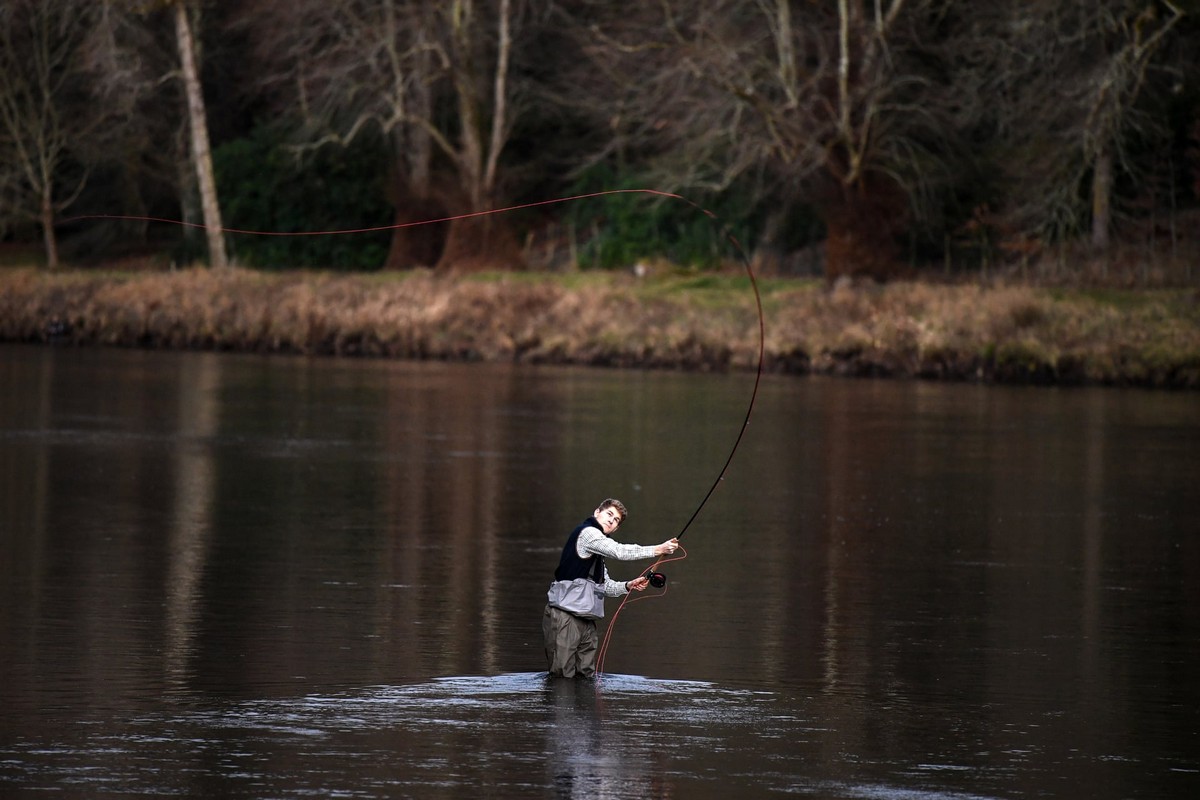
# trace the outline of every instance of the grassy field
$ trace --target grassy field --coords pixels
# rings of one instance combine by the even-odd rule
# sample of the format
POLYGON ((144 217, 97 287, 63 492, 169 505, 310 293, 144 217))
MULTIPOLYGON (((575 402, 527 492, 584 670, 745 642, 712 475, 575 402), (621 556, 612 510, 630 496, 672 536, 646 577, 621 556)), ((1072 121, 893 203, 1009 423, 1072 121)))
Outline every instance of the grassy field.
MULTIPOLYGON (((8 341, 427 359, 509 361, 702 370, 754 369, 758 356, 758 317, 749 281, 743 274, 677 274, 640 279, 621 273, 439 275, 428 271, 366 274, 188 270, 161 272, 47 271, 23 268, 0 268, 0 339, 8 341)), ((1063 290, 1024 286, 907 282, 829 286, 815 281, 759 280, 765 314, 765 365, 770 371, 1016 383, 1132 385, 1161 388, 1200 388, 1200 294, 1193 290, 1063 290)))

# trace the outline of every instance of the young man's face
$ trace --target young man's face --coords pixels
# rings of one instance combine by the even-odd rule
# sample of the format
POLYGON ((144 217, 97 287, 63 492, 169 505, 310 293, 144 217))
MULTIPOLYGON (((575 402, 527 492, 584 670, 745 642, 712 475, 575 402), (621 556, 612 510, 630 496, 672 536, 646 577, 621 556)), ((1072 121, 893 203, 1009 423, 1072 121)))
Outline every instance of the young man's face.
POLYGON ((603 532, 607 535, 611 535, 617 528, 620 524, 622 520, 621 514, 615 508, 611 506, 606 508, 596 510, 594 517, 600 525, 603 532))

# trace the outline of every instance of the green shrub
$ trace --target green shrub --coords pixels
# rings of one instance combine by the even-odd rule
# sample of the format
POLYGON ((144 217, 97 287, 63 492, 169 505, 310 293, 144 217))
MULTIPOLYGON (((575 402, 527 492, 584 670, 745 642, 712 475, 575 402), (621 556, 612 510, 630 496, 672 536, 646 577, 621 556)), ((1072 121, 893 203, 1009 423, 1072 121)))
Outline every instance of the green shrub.
POLYGON ((740 258, 728 235, 733 235, 747 252, 751 251, 754 233, 760 226, 760 213, 745 191, 732 190, 718 195, 698 193, 688 198, 691 202, 635 190, 655 188, 639 175, 620 175, 609 166, 601 164, 588 171, 571 188, 571 194, 620 190, 627 192, 589 198, 568 204, 567 217, 581 241, 578 259, 582 267, 619 268, 631 266, 641 260, 661 258, 678 265, 711 268, 726 260, 740 258), (717 219, 704 214, 709 209, 717 219))
MULTIPOLYGON (((392 223, 392 213, 380 176, 388 172, 380 167, 388 162, 381 146, 368 143, 346 148, 327 146, 300 157, 286 145, 283 134, 269 127, 258 127, 249 137, 228 142, 214 151, 214 164, 227 228, 290 234, 382 227, 392 223)), ((349 270, 378 269, 385 261, 392 233, 386 230, 367 233, 311 235, 271 235, 231 234, 230 243, 236 258, 243 264, 269 268, 302 267, 349 270)))

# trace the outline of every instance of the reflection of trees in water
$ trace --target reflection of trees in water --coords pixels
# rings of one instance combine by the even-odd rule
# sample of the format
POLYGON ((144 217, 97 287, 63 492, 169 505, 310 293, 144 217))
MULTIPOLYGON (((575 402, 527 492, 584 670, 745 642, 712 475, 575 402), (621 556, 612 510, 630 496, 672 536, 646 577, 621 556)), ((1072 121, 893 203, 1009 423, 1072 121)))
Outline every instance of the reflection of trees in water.
POLYGON ((70 674, 69 689, 102 704, 135 684, 146 690, 184 688, 192 670, 214 493, 213 437, 218 423, 219 356, 170 357, 168 370, 156 354, 124 353, 112 356, 104 369, 86 369, 75 355, 49 349, 29 352, 34 358, 5 361, 19 369, 10 385, 23 387, 0 410, 8 423, 32 432, 28 449, 0 448, 0 454, 19 453, 21 466, 0 462, 1 484, 22 498, 5 506, 20 510, 20 517, 0 522, 19 547, 31 549, 18 557, 25 577, 16 587, 22 593, 5 606, 33 611, 25 644, 8 639, 4 648, 27 653, 33 681, 58 680, 70 674), (46 638, 44 625, 67 619, 75 636, 46 638))
POLYGON ((525 551, 501 544, 522 529, 535 537, 545 533, 546 519, 557 499, 557 400, 553 397, 554 381, 528 381, 523 370, 480 365, 468 370, 433 365, 415 375, 407 369, 388 385, 382 508, 387 533, 386 582, 412 587, 393 594, 393 608, 385 617, 412 641, 423 640, 419 654, 407 649, 393 654, 417 674, 457 674, 465 669, 494 673, 511 668, 500 651, 502 620, 513 618, 506 605, 521 604, 506 587, 518 574, 545 568, 525 551), (414 629, 413 620, 441 619, 439 625, 414 629))
POLYGON ((163 670, 168 684, 178 688, 187 688, 200 608, 201 583, 207 562, 212 520, 216 468, 211 441, 220 429, 221 358, 214 354, 204 354, 196 358, 180 360, 177 434, 180 442, 174 449, 174 500, 168 536, 168 563, 165 579, 166 602, 164 627, 163 670))

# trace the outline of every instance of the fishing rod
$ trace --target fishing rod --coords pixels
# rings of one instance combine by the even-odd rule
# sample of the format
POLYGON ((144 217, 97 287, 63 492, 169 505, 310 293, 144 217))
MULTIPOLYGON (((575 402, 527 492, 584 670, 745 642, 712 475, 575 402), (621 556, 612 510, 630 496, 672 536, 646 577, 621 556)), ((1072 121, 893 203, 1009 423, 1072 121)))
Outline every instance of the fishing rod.
MULTIPOLYGON (((758 354, 754 381, 744 418, 728 454, 717 476, 689 518, 674 538, 681 539, 696 519, 725 477, 748 428, 756 401, 764 368, 765 342, 765 322, 761 296, 751 260, 739 241, 726 226, 724 234, 740 257, 754 293, 758 324, 758 354)), ((683 555, 671 558, 660 558, 640 575, 647 579, 651 587, 665 591, 667 584, 667 575, 657 570, 662 564, 687 557, 686 550, 680 545, 683 555)), ((608 647, 618 617, 632 595, 626 594, 610 620, 598 653, 596 674, 601 675, 608 647)), ((683 201, 707 216, 715 223, 720 222, 714 213, 679 195, 656 192, 683 201)))
MULTIPOLYGON (((764 368, 765 342, 765 323, 761 295, 750 257, 732 232, 727 229, 723 233, 740 257, 753 290, 756 305, 758 326, 758 352, 755 378, 743 421, 721 470, 689 518, 674 538, 681 539, 701 512, 718 487, 724 480, 749 425, 756 401, 764 368)), ((658 561, 642 573, 652 587, 662 589, 666 586, 667 578, 665 574, 657 571, 657 567, 664 561, 658 561)), ((718 218, 714 213, 679 195, 668 194, 694 207, 717 224, 718 218)))
MULTIPOLYGON (((757 309, 759 338, 757 363, 755 379, 744 419, 729 454, 716 478, 691 516, 675 538, 682 538, 717 488, 724 480, 725 476, 749 425, 758 393, 764 366, 765 336, 765 326, 763 309, 760 292, 750 259, 732 232, 726 231, 725 235, 734 246, 742 260, 753 290, 757 309)), ((715 221, 716 215, 705 209, 699 209, 715 221)), ((698 207, 685 199, 689 204, 698 207)))

